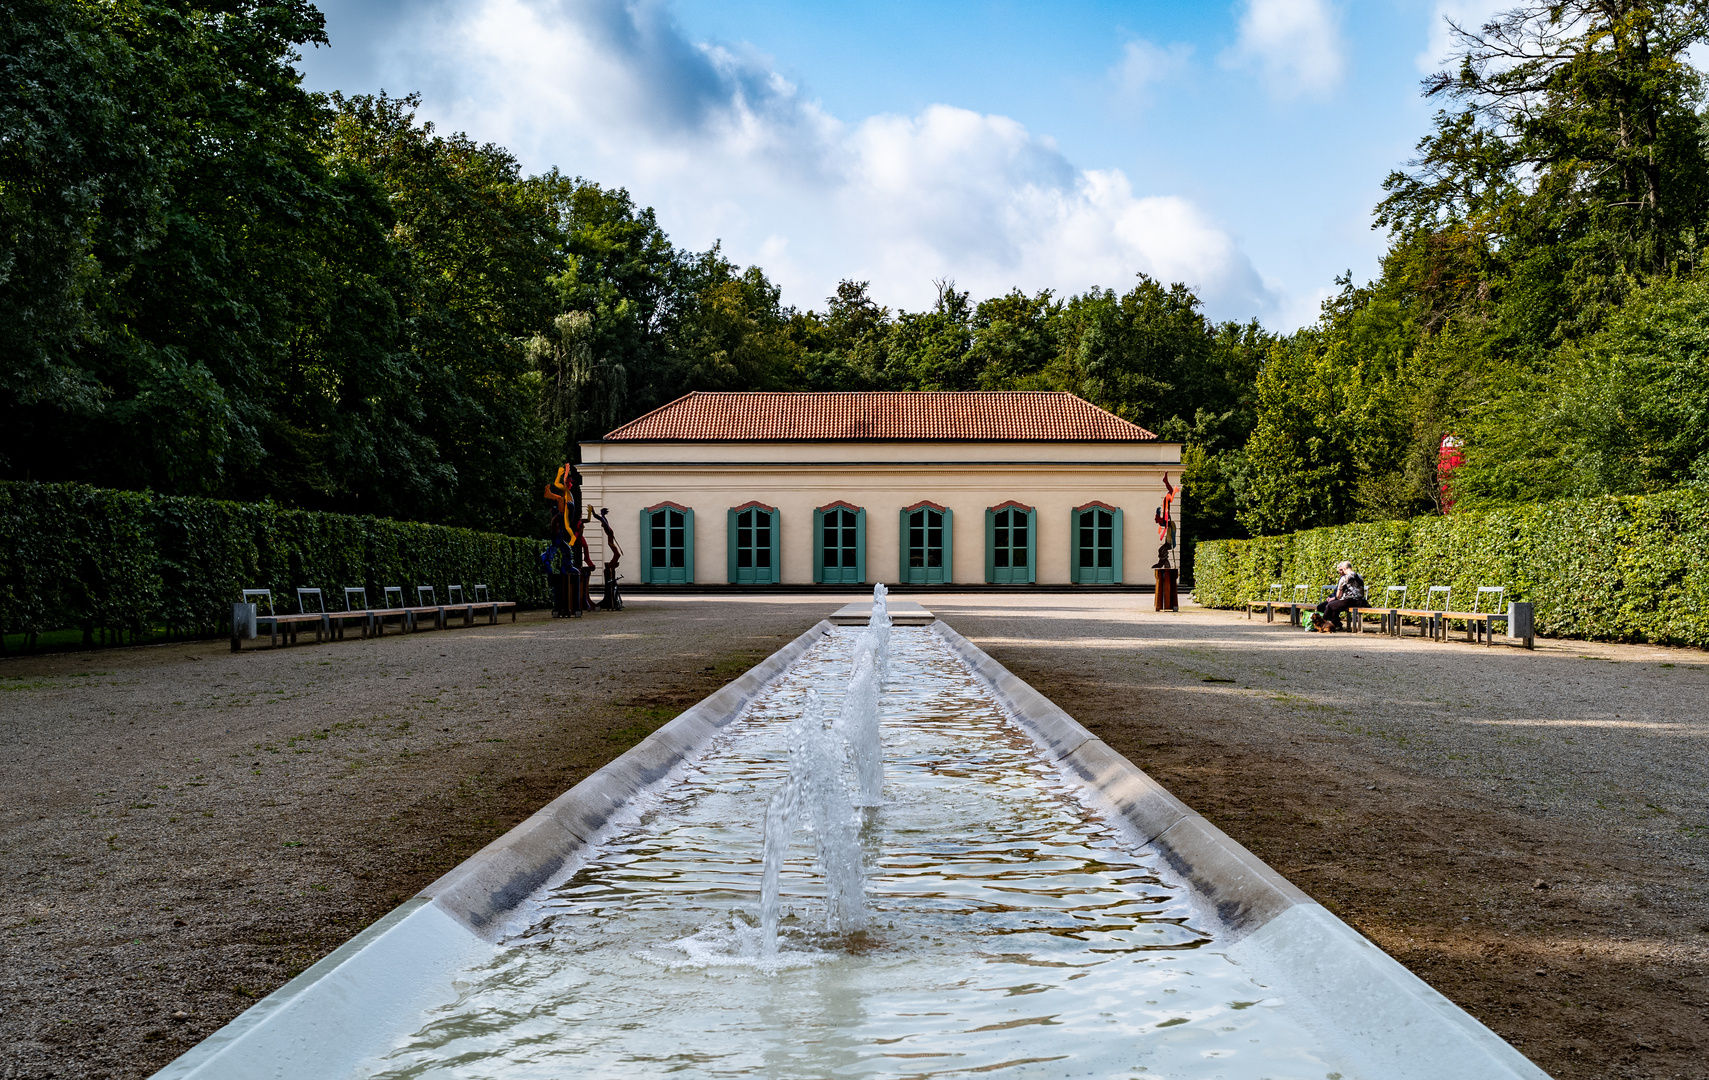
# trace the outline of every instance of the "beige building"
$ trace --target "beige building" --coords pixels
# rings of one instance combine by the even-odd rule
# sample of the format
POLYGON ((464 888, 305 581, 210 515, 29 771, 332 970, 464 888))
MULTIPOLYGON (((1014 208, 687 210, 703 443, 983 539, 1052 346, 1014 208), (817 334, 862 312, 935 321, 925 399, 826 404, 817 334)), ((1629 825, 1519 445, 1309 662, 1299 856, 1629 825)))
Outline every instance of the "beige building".
MULTIPOLYGON (((1163 505, 1166 473, 1177 483, 1181 447, 1070 394, 1053 392, 793 393, 691 393, 582 446, 583 498, 589 507, 604 507, 625 554, 621 571, 629 581, 650 584, 966 583, 1027 584, 1150 584, 1160 542, 1153 515, 1163 505)), ((595 562, 602 560, 597 528, 592 530, 595 562)))

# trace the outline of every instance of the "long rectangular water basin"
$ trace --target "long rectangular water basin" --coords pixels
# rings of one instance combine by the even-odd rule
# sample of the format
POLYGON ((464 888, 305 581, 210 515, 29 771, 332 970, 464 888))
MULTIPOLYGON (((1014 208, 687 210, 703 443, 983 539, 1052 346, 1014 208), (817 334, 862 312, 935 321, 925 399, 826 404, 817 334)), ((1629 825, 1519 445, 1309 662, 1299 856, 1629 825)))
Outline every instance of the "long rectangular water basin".
POLYGON ((493 917, 466 918, 468 904, 418 905, 318 969, 248 1025, 241 1019, 160 1075, 540 1079, 551 1077, 1177 1077, 1302 1078, 1543 1076, 1520 1055, 1312 903, 1285 904, 1260 919, 1233 914, 1228 900, 1162 846, 1096 784, 1007 700, 966 644, 940 626, 892 631, 888 680, 880 699, 885 778, 883 807, 862 812, 868 928, 853 934, 829 933, 811 836, 799 834, 784 869, 781 948, 767 954, 758 923, 765 804, 789 770, 785 733, 811 687, 836 714, 858 629, 827 627, 718 730, 664 775, 632 792, 585 843, 575 840, 540 887, 493 917))

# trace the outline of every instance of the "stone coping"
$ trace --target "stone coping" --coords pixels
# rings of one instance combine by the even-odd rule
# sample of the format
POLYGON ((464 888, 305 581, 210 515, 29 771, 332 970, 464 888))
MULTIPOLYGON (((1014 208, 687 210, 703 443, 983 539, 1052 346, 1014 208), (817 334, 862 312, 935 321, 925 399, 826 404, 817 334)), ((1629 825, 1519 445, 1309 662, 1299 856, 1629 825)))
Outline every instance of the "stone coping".
POLYGON ((1066 712, 940 620, 930 627, 996 697, 1006 712, 1065 773, 1079 780, 1122 820, 1143 848, 1159 856, 1163 868, 1191 891, 1214 939, 1210 949, 1251 970, 1257 982, 1280 981, 1291 1000, 1305 999, 1305 1024, 1359 1064, 1362 1074, 1392 1080, 1548 1080, 1548 1075, 1498 1036, 1386 954, 1083 727, 1066 712))
POLYGON ((545 806, 155 1074, 155 1080, 288 1080, 346 1076, 360 1063, 382 1053, 428 1009, 442 1003, 455 973, 491 955, 510 915, 543 885, 560 873, 629 803, 698 755, 718 732, 732 722, 763 688, 833 628, 823 620, 753 668, 659 728, 646 739, 545 806))
MULTIPOLYGON (((891 600, 887 604, 892 626, 928 626, 936 620, 935 614, 914 600, 891 600)), ((840 608, 829 617, 829 621, 835 625, 864 626, 869 623, 873 605, 871 601, 860 601, 847 604, 840 608)))
MULTIPOLYGON (((156 1080, 274 1080, 348 1076, 361 1063, 383 1053, 431 1007, 443 1004, 455 973, 490 957, 510 915, 569 864, 632 801, 696 756, 771 681, 833 627, 823 620, 757 666, 697 704, 483 849, 157 1073, 156 1080)), ((1211 950, 1250 970, 1256 982, 1281 981, 1290 1000, 1303 1000, 1302 1023, 1359 1066, 1356 1074, 1395 1080, 1548 1080, 1545 1073, 1173 796, 1039 693, 939 620, 930 625, 1048 756, 1114 810, 1194 895, 1218 939, 1211 950)))

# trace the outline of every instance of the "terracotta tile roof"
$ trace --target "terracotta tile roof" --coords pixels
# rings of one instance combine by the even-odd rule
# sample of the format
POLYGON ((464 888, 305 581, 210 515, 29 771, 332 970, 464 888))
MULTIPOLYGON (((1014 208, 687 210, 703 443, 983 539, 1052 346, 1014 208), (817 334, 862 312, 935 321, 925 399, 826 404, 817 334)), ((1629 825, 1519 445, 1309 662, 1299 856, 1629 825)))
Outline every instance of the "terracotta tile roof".
POLYGON ((745 392, 693 392, 607 433, 604 441, 842 441, 846 440, 969 441, 1154 441, 1158 436, 1067 392, 859 392, 831 393, 745 392))

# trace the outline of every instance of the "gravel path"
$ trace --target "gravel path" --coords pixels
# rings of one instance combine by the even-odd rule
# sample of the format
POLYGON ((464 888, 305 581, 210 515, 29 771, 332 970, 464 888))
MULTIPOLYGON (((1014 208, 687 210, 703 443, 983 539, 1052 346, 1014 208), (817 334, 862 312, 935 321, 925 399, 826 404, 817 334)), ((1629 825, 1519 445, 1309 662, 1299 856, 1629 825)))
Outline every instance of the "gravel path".
POLYGON ((1536 651, 1367 635, 1322 635, 1190 606, 1176 616, 1148 611, 1149 599, 1100 594, 1061 603, 954 594, 931 602, 935 611, 1217 824, 1558 1077, 1709 1077, 1709 718, 1709 657, 1699 651, 1541 640, 1536 651))
POLYGON ((767 656, 829 610, 825 599, 731 607, 711 601, 637 601, 625 612, 564 621, 526 614, 516 623, 230 654, 224 641, 0 661, 0 969, 0 1078, 146 1076, 687 706, 767 656))
MULTIPOLYGON (((849 598, 826 596, 638 597, 627 612, 566 621, 526 615, 516 624, 230 654, 220 642, 0 661, 0 1043, 0 1077, 144 1077, 448 868, 849 598)), ((1536 652, 1363 636, 1315 636, 1220 611, 1151 612, 1148 598, 1118 594, 952 594, 917 598, 1431 983, 1560 1077, 1709 1077, 1709 891, 1706 886, 1709 659, 1703 652, 1543 641, 1536 652)))

